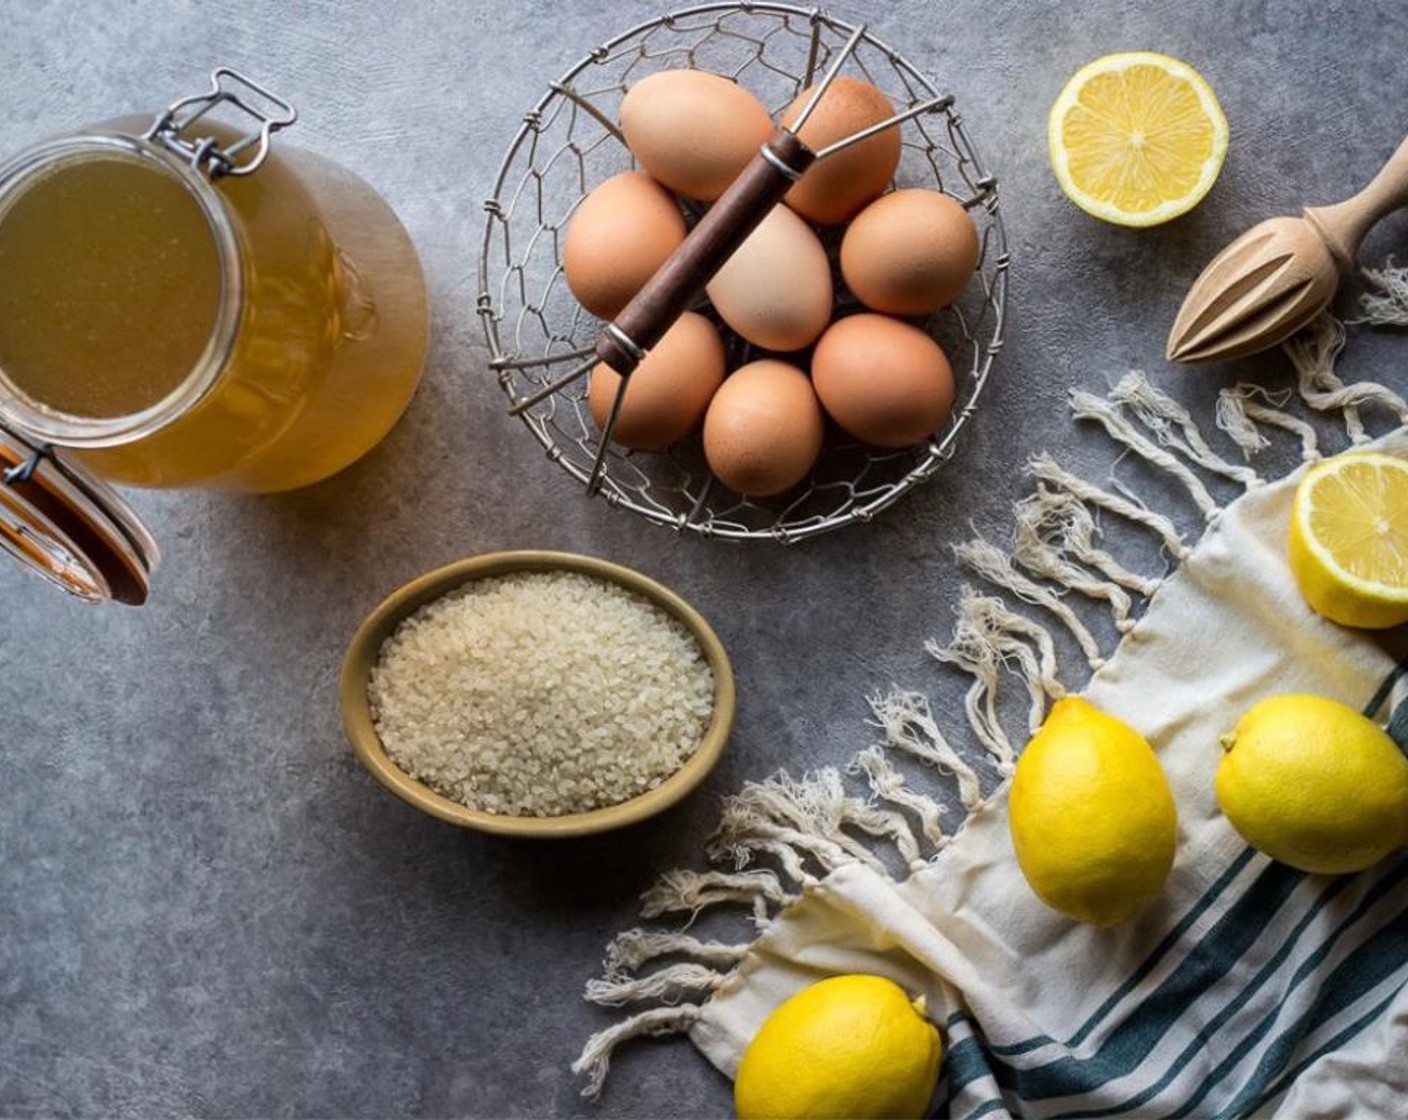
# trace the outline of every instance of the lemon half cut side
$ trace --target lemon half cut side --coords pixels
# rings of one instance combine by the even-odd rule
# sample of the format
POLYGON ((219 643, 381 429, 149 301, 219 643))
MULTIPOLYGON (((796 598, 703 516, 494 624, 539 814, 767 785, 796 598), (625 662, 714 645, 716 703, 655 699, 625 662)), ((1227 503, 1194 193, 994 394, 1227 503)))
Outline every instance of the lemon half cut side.
POLYGON ((1289 560, 1302 593, 1313 610, 1344 626, 1377 629, 1408 622, 1408 459, 1379 452, 1349 452, 1324 461, 1309 470, 1299 485, 1293 502, 1289 539, 1289 560))
POLYGON ((1222 167, 1229 140, 1228 122, 1210 86, 1195 69, 1178 60, 1156 52, 1128 52, 1104 56, 1086 65, 1071 78, 1054 103, 1047 123, 1051 163, 1061 188, 1072 201, 1093 216, 1120 226, 1145 227, 1163 223, 1190 210, 1209 192, 1222 167))

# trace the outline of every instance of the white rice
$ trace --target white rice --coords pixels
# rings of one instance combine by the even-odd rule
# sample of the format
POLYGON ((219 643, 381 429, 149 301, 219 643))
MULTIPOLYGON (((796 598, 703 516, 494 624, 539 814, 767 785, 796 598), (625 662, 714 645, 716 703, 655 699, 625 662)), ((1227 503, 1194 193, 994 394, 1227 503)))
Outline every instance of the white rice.
POLYGON ((384 643, 370 679, 369 696, 375 728, 389 757, 407 774, 469 808, 514 816, 555 816, 613 805, 656 787, 683 764, 698 747, 712 715, 714 680, 697 641, 679 621, 647 600, 615 583, 569 572, 527 572, 473 581, 413 613, 384 643))

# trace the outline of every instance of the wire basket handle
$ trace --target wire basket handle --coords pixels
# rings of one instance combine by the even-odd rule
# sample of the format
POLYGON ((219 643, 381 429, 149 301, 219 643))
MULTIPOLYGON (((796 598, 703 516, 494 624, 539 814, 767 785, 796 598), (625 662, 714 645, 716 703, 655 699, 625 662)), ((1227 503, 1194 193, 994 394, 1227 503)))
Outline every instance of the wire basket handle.
POLYGON ((791 126, 779 127, 674 253, 664 263, 612 323, 603 330, 595 345, 596 356, 623 377, 602 443, 608 442, 628 376, 780 200, 818 157, 797 135, 839 74, 842 67, 864 36, 864 23, 853 30, 791 126))
POLYGON ((866 33, 864 23, 854 28, 792 123, 779 127, 688 236, 599 337, 595 345, 596 356, 624 378, 629 375, 753 231, 813 163, 917 115, 947 107, 952 97, 935 97, 814 151, 798 138, 801 131, 866 33))
POLYGON ((778 129, 674 252, 613 321, 604 328, 594 347, 598 358, 624 377, 630 374, 727 261, 813 162, 816 154, 790 131, 778 129))

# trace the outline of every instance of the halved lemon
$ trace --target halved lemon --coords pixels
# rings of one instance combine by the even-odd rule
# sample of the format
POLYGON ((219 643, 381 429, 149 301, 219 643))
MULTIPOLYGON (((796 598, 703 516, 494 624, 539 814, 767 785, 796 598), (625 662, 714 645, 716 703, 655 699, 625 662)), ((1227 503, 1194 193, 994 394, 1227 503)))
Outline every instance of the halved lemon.
POLYGON ((1048 122, 1049 158, 1062 189, 1073 202, 1095 217, 1123 226, 1153 226, 1187 212, 1207 194, 1220 172, 1228 145, 1229 126, 1211 87, 1192 67, 1168 56, 1152 52, 1129 52, 1104 56, 1083 67, 1070 79, 1052 107, 1048 122))
POLYGON ((1304 596, 1313 610, 1344 626, 1378 629, 1408 622, 1408 460, 1378 452, 1352 452, 1334 457, 1310 469, 1299 485, 1293 503, 1289 539, 1289 561, 1304 596))

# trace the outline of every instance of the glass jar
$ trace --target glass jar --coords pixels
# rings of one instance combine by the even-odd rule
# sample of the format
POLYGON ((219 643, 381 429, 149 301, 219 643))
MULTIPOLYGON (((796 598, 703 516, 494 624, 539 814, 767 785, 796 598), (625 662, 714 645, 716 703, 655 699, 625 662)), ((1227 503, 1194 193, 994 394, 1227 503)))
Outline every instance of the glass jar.
POLYGON ((307 485, 341 470, 375 445, 399 419, 420 380, 428 341, 428 308, 420 264, 406 232, 385 202, 356 174, 271 138, 297 118, 291 106, 230 70, 218 69, 209 92, 182 100, 152 122, 137 117, 111 121, 38 145, 0 166, 0 469, 0 545, 68 589, 92 599, 142 600, 156 546, 106 482, 148 487, 194 487, 267 492, 307 485), (207 116, 216 107, 256 127, 242 129, 207 116))

